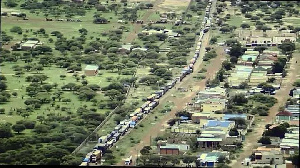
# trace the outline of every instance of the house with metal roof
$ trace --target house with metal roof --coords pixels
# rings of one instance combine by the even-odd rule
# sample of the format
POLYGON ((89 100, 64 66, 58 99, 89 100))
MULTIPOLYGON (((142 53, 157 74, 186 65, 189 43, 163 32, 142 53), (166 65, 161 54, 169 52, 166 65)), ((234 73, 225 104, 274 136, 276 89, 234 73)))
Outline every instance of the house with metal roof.
POLYGON ((167 143, 164 145, 159 146, 159 153, 162 155, 179 155, 180 153, 180 151, 185 151, 189 150, 190 146, 186 144, 169 144, 167 143))
POLYGON ((98 74, 98 70, 99 66, 97 65, 86 65, 85 69, 84 70, 85 75, 88 76, 94 76, 98 74))
POLYGON ((217 162, 218 162, 218 158, 221 156, 225 156, 225 158, 228 158, 229 154, 230 153, 225 151, 221 152, 219 151, 214 151, 212 152, 206 153, 202 153, 199 157, 198 155, 197 161, 196 163, 197 167, 211 167, 209 168, 215 167, 217 162))

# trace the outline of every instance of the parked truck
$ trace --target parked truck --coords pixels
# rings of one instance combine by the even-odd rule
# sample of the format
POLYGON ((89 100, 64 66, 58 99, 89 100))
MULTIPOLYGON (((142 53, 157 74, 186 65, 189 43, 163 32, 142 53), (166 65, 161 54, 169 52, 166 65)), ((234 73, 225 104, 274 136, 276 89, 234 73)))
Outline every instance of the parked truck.
POLYGON ((116 143, 119 139, 119 137, 122 135, 120 133, 116 133, 113 137, 114 142, 116 143))
POLYGON ((114 128, 114 131, 119 132, 119 130, 120 130, 122 126, 120 124, 118 125, 114 128))
POLYGON ((154 100, 156 95, 154 94, 150 95, 148 98, 147 96, 147 101, 153 101, 154 100))
POLYGON ((138 119, 138 117, 137 116, 133 116, 131 119, 131 121, 137 121, 138 119))
POLYGON ((143 118, 143 113, 139 113, 137 116, 139 121, 140 120, 143 118))
POLYGON ((150 107, 146 107, 143 112, 145 114, 146 114, 150 113, 151 109, 150 107))
POLYGON ((114 143, 114 139, 112 138, 111 140, 106 143, 108 147, 108 148, 112 147, 114 143))
POLYGON ((92 153, 91 163, 92 161, 94 163, 101 159, 101 155, 102 157, 101 153, 102 155, 101 150, 94 149, 92 153))
POLYGON ((101 150, 103 154, 104 153, 105 153, 107 149, 107 147, 106 143, 98 143, 93 149, 101 150))
POLYGON ((107 141, 107 136, 102 136, 98 139, 98 143, 106 143, 107 141))
POLYGON ((127 126, 123 125, 125 126, 122 126, 121 130, 120 128, 120 133, 122 136, 126 133, 127 129, 127 126))
POLYGON ((129 156, 129 157, 125 159, 125 165, 130 165, 132 162, 132 156, 129 156))

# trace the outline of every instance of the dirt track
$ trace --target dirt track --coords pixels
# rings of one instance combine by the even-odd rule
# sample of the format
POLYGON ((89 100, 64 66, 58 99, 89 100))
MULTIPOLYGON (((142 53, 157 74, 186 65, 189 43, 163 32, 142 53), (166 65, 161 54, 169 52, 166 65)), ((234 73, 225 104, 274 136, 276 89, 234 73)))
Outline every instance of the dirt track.
POLYGON ((258 139, 262 136, 262 134, 265 129, 265 125, 274 122, 277 113, 280 106, 283 106, 289 97, 289 92, 293 87, 292 85, 297 78, 297 74, 300 70, 299 61, 300 63, 300 54, 298 53, 293 55, 293 57, 290 62, 291 62, 290 68, 288 70, 288 74, 286 78, 282 81, 281 89, 276 93, 275 97, 276 97, 278 101, 269 111, 269 116, 265 117, 261 117, 262 119, 261 121, 257 123, 255 127, 253 128, 254 132, 249 134, 246 138, 245 142, 244 143, 243 153, 241 153, 238 159, 233 161, 231 165, 229 166, 236 168, 242 167, 246 167, 240 164, 245 158, 250 156, 258 139), (296 63, 296 59, 298 63, 297 65, 296 63))
MULTIPOLYGON (((139 32, 142 28, 142 24, 140 24, 132 23, 136 25, 134 25, 134 30, 129 34, 128 35, 125 40, 126 43, 130 43, 134 41, 134 40, 137 36, 137 32, 139 32)), ((147 22, 150 15, 155 11, 159 4, 163 2, 165 0, 157 0, 153 3, 153 7, 152 9, 148 9, 146 13, 144 15, 140 20, 143 20, 145 24, 147 22)))

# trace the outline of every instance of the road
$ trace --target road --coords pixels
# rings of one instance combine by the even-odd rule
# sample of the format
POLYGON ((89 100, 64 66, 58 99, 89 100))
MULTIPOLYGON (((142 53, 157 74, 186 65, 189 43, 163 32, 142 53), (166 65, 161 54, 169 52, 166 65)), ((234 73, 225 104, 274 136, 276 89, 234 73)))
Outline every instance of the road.
POLYGON ((276 97, 278 101, 275 105, 270 108, 269 112, 269 116, 264 117, 263 116, 261 121, 257 123, 255 127, 253 128, 254 132, 250 133, 246 138, 244 144, 243 153, 240 154, 239 158, 238 158, 231 163, 230 166, 234 168, 242 168, 247 167, 240 164, 245 158, 250 156, 255 145, 257 141, 262 135, 262 134, 265 129, 265 125, 273 122, 276 117, 276 115, 278 112, 279 107, 283 106, 289 97, 289 92, 293 87, 292 85, 297 78, 297 74, 300 70, 299 61, 300 63, 300 55, 299 53, 295 53, 293 57, 290 62, 291 62, 290 68, 288 69, 288 73, 286 77, 283 79, 282 83, 281 88, 276 94, 274 97, 276 97), (297 61, 298 63, 295 62, 297 61))
MULTIPOLYGON (((175 113, 180 110, 184 109, 187 103, 191 101, 196 95, 199 90, 204 90, 207 79, 212 79, 217 71, 221 68, 221 64, 225 59, 225 55, 224 51, 222 47, 217 47, 217 52, 218 56, 214 59, 210 61, 212 66, 205 67, 207 70, 206 75, 206 79, 200 81, 196 81, 192 78, 194 74, 189 75, 181 82, 175 85, 177 87, 186 87, 190 85, 193 86, 193 91, 183 97, 178 98, 171 95, 176 92, 175 87, 166 93, 160 101, 161 102, 159 106, 162 106, 167 100, 173 102, 176 106, 168 113, 148 131, 148 133, 145 132, 145 135, 141 141, 141 143, 134 145, 136 146, 131 147, 129 153, 125 154, 128 156, 132 155, 132 161, 133 161, 132 165, 135 165, 136 160, 137 156, 136 151, 140 151, 144 146, 144 144, 150 144, 150 137, 154 138, 164 131, 163 129, 167 123, 167 121, 175 117, 175 113)), ((202 42, 202 46, 200 50, 200 55, 194 67, 195 67, 194 72, 197 72, 203 68, 202 59, 205 52, 205 48, 208 44, 210 39, 210 31, 204 34, 203 40, 202 42)), ((211 13, 213 13, 216 5, 216 1, 214 1, 212 7, 211 13)), ((116 165, 121 166, 125 165, 123 160, 116 165)))

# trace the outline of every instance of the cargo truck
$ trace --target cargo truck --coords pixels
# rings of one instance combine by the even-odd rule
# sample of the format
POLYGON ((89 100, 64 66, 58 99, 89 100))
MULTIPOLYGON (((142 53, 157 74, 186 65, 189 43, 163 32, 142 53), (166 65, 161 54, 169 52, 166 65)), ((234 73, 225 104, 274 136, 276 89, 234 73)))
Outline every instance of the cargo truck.
POLYGON ((102 136, 98 139, 98 143, 106 143, 107 141, 107 136, 102 136))
POLYGON ((130 165, 132 162, 132 156, 129 156, 129 157, 125 159, 125 165, 130 165))
POLYGON ((103 154, 104 153, 105 153, 107 149, 107 145, 104 143, 98 143, 93 149, 101 150, 103 154))
POLYGON ((98 150, 94 149, 92 153, 92 157, 91 162, 95 163, 96 162, 101 159, 101 150, 98 150))
POLYGON ((114 142, 116 143, 119 139, 119 137, 122 135, 120 133, 116 133, 113 137, 114 142))

